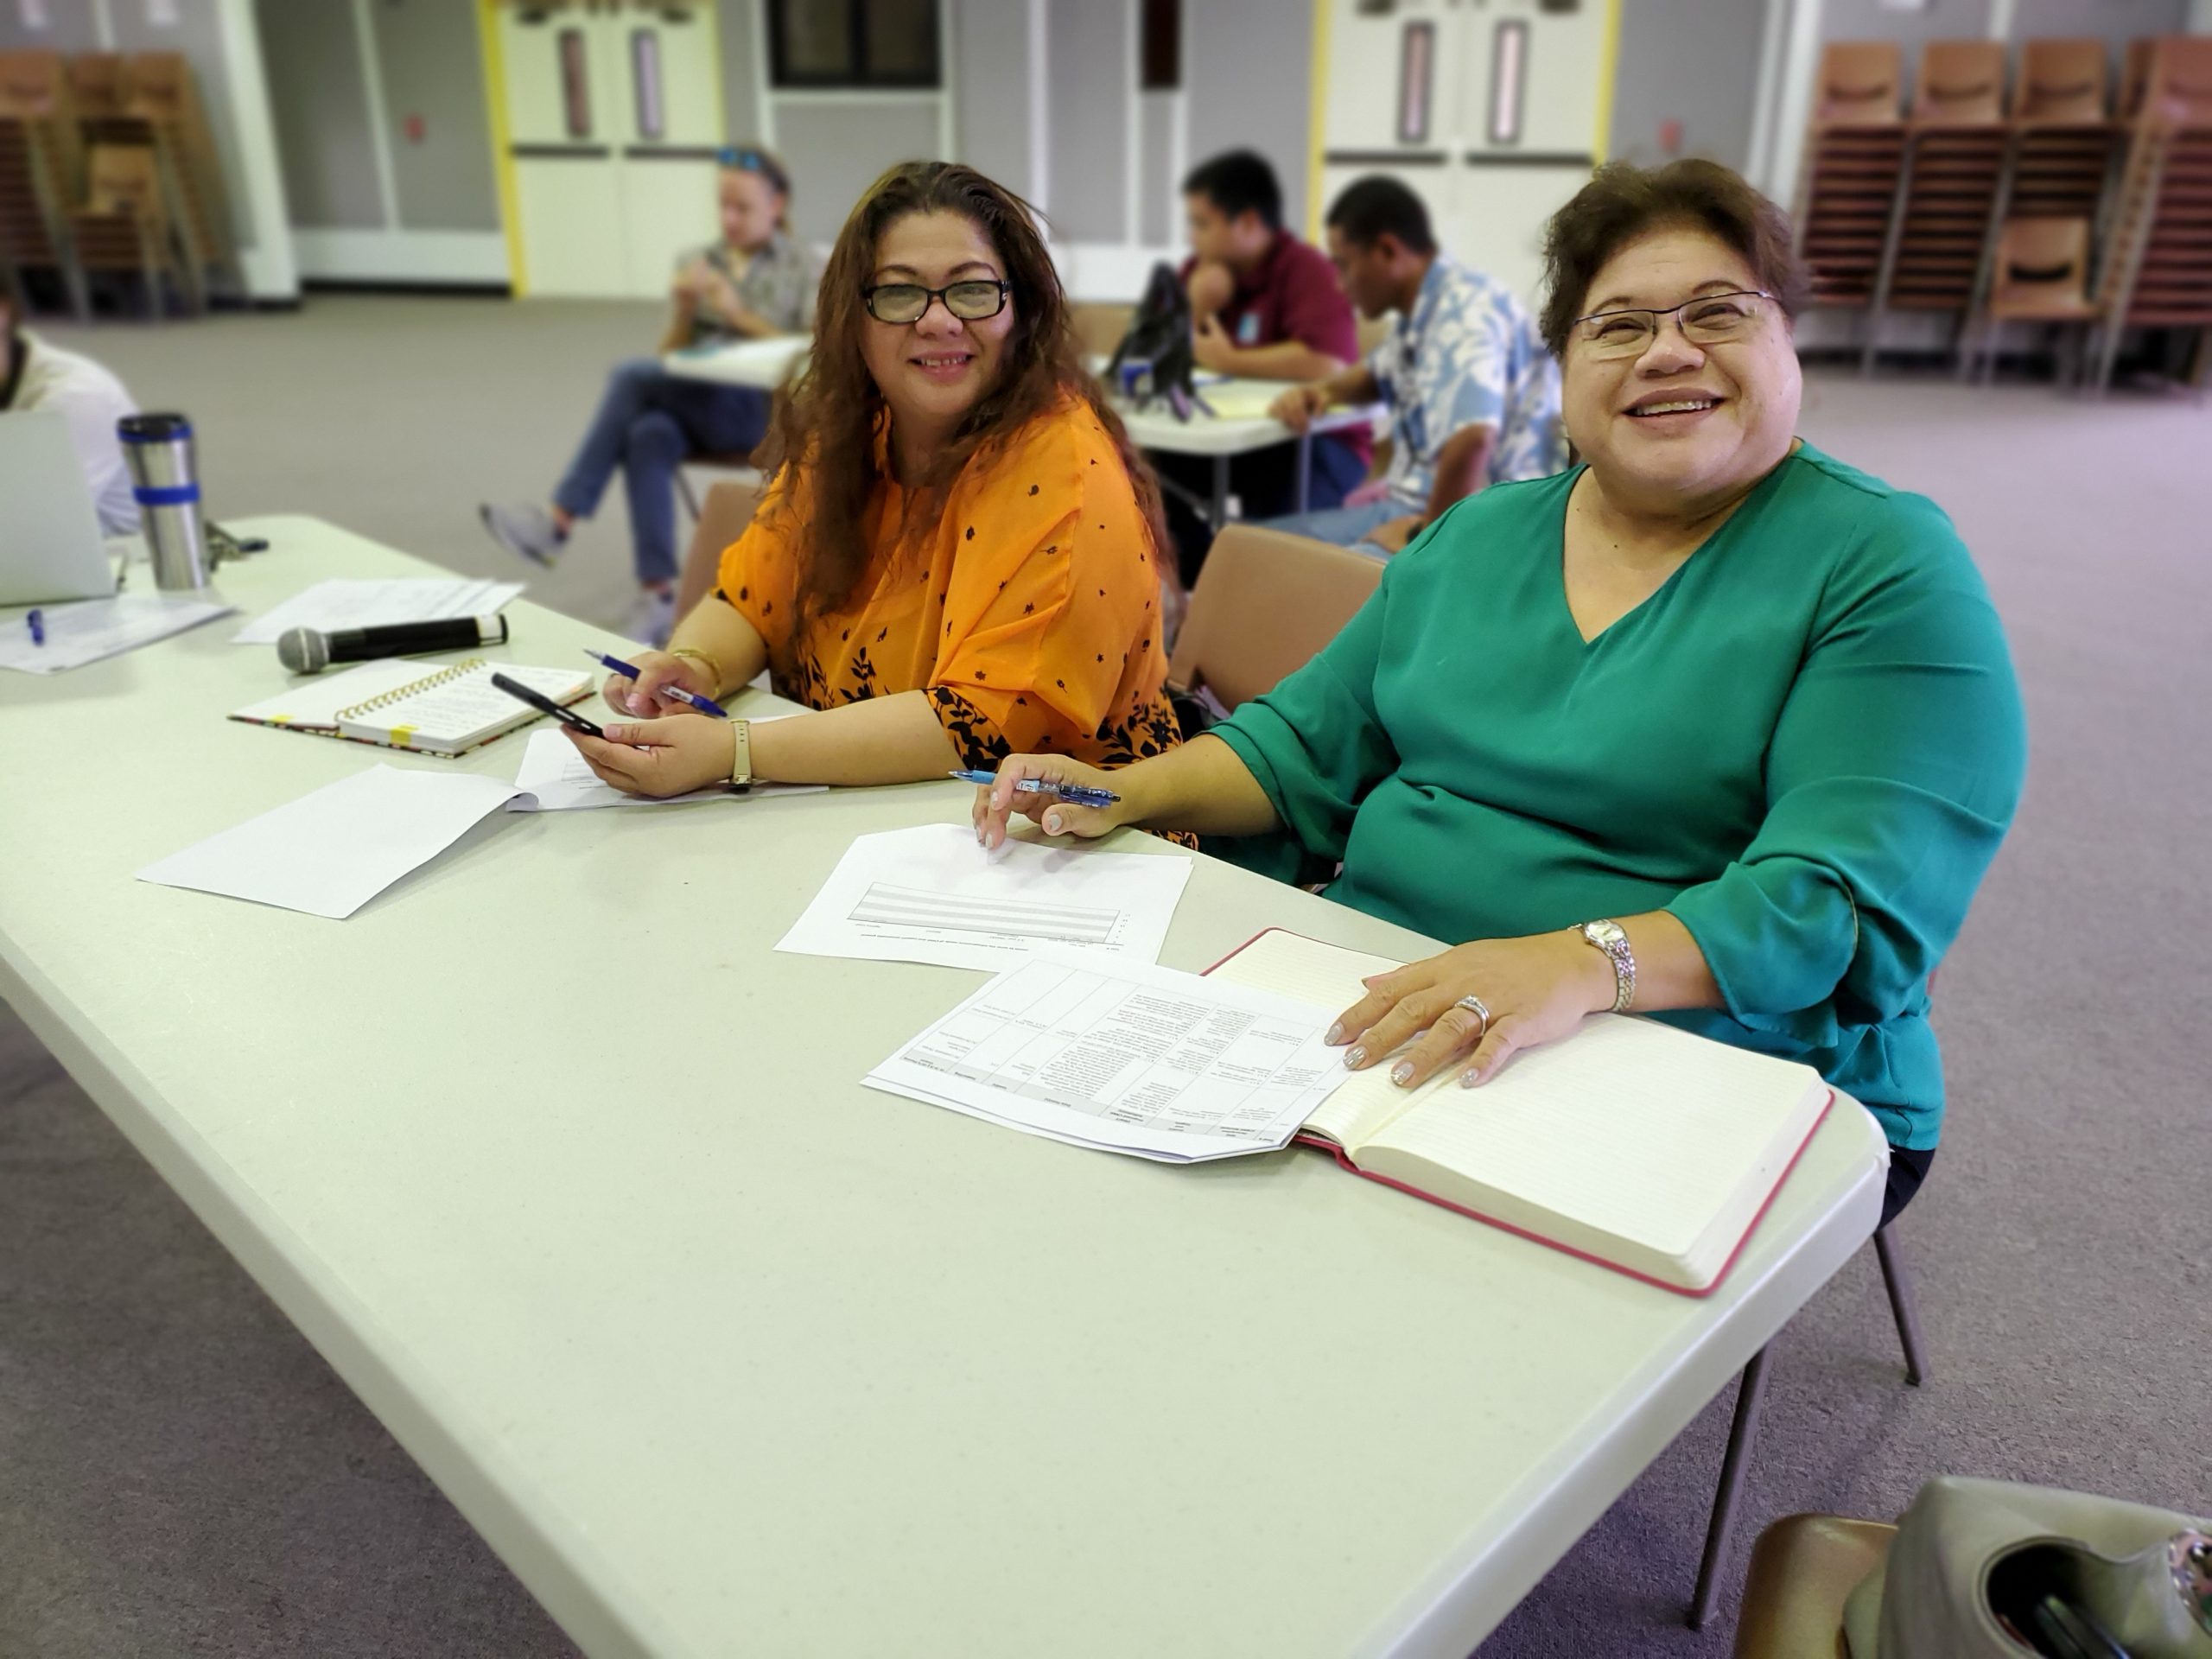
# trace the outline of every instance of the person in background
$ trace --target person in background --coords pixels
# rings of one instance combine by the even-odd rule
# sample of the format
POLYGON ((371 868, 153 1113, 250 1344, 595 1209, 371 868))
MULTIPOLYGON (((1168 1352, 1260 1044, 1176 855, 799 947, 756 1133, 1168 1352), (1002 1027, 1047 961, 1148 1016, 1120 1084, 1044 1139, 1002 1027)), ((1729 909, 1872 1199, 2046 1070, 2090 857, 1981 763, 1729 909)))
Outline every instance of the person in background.
MULTIPOLYGON (((1282 194, 1272 166, 1255 151, 1236 149, 1193 168, 1182 187, 1192 253, 1180 271, 1192 305, 1194 357, 1202 370, 1249 378, 1318 382, 1358 359, 1357 326, 1326 257, 1281 226, 1282 194)), ((1216 526, 1209 525, 1192 504, 1211 493, 1213 462, 1204 457, 1160 454, 1153 462, 1167 485, 1166 513, 1185 586, 1194 581, 1216 526)), ((1294 446, 1283 444, 1240 455, 1231 463, 1231 487, 1248 518, 1267 518, 1296 510, 1294 446)), ((1334 508, 1364 476, 1372 460, 1372 435, 1363 427, 1318 437, 1313 446, 1307 506, 1334 508)))
POLYGON ((1326 220, 1330 257, 1353 304, 1369 319, 1395 312, 1399 319, 1389 338, 1364 362, 1283 394, 1272 411, 1293 429, 1304 430, 1314 414, 1332 405, 1388 401, 1393 449, 1382 490, 1355 493, 1352 505, 1275 520, 1268 527, 1394 554, 1456 502, 1494 483, 1544 476, 1566 464, 1560 425, 1559 369, 1521 301, 1502 284, 1440 254, 1421 198, 1395 180, 1373 175, 1351 183, 1332 205, 1326 220))
POLYGON ((1353 1070, 1383 1065, 1406 1087, 1448 1065, 1471 1086, 1530 1046, 1572 1039, 1589 1012, 1634 1008, 1705 1037, 1806 1062, 1871 1110, 1891 1144, 1884 1223, 1913 1194, 1935 1156, 1945 1096, 1929 985, 2018 809, 2027 752, 2020 695, 2000 621, 1976 567, 1941 508, 1850 467, 1793 435, 1803 390, 1790 327, 1806 286, 1783 213, 1713 162, 1680 161, 1652 171, 1608 163, 1549 223, 1543 337, 1564 366, 1566 423, 1586 464, 1560 475, 1495 486, 1458 504, 1385 569, 1375 594, 1314 661, 1174 753, 1106 775, 1052 754, 1009 760, 975 805, 979 837, 995 843, 1012 809, 1040 817, 1047 832, 1095 836, 1123 822, 1230 836, 1214 849, 1283 876, 1336 869, 1328 897, 1455 944, 1376 979, 1332 1032, 1353 1070), (1096 810, 1011 789, 1018 779, 1110 784, 1121 802, 1096 810))
MULTIPOLYGON (((664 644, 672 624, 678 574, 674 493, 677 471, 690 456, 749 454, 766 431, 772 397, 768 391, 672 375, 656 356, 627 360, 613 369, 588 433, 547 505, 485 504, 479 512, 487 530, 503 546, 529 561, 549 567, 559 559, 575 521, 593 516, 616 469, 624 474, 640 598, 625 629, 632 638, 664 644)), ((805 331, 812 327, 817 277, 813 257, 787 231, 789 180, 780 162, 763 149, 745 146, 722 151, 717 180, 721 239, 682 261, 672 283, 671 313, 658 353, 805 331)))
POLYGON ((57 347, 21 327, 9 296, 0 291, 0 413, 47 411, 62 415, 94 503, 103 536, 130 535, 140 529, 139 513, 117 431, 119 419, 139 411, 120 379, 95 359, 57 347))
POLYGON ((599 777, 633 794, 671 796, 730 778, 864 785, 941 778, 955 767, 988 768, 1015 749, 1071 753, 1100 765, 1123 765, 1173 746, 1180 734, 1164 694, 1157 488, 1085 367, 1052 257, 1027 205, 973 169, 944 162, 908 162, 874 182, 849 216, 827 264, 814 356, 778 406, 763 459, 772 480, 750 527, 724 554, 718 588, 681 620, 669 651, 639 655, 637 677, 608 679, 605 699, 635 722, 609 726, 606 741, 569 734, 599 777), (758 725, 690 712, 671 688, 717 699, 744 687, 766 665, 777 692, 820 712, 758 725))

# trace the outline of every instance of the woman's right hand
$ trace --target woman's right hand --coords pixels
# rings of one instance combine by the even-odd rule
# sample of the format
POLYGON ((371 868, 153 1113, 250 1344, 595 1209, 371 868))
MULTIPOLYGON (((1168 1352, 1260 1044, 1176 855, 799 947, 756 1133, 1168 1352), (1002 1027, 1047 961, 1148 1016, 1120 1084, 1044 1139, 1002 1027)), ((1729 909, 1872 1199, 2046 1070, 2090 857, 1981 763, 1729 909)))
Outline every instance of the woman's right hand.
POLYGON ((672 685, 712 700, 718 688, 709 683, 707 672, 693 657, 677 658, 660 651, 646 651, 628 658, 639 671, 635 680, 611 672, 601 686, 601 697, 616 713, 640 720, 698 712, 679 700, 663 695, 664 689, 672 685))
POLYGON ((1053 793, 1018 791, 1014 785, 1024 779, 1113 791, 1126 774, 1106 772, 1061 756, 1032 754, 1013 757, 998 762, 995 784, 978 787, 972 815, 979 843, 989 849, 1005 843, 1011 816, 1018 814, 1040 823, 1047 834, 1092 838, 1103 836, 1135 816, 1126 796, 1113 806, 1085 807, 1065 802, 1053 793))

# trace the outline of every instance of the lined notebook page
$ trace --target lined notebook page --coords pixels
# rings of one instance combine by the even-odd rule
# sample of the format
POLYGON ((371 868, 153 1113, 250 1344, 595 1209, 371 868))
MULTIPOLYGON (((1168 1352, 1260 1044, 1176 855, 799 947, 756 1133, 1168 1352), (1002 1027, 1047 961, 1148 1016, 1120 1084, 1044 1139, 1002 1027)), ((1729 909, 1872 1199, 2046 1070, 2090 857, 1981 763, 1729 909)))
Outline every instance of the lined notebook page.
MULTIPOLYGON (((1368 993, 1362 978, 1402 966, 1397 960, 1327 944, 1277 928, 1267 931, 1212 970, 1211 976, 1290 997, 1337 1013, 1351 1006, 1368 993)), ((1306 1120, 1306 1127, 1350 1147, 1373 1135, 1414 1099, 1389 1082, 1387 1067, 1346 1074, 1344 1082, 1306 1120)))
POLYGON ((590 689, 591 677, 575 671, 502 664, 479 664, 413 693, 342 714, 339 728, 343 734, 424 749, 463 749, 538 717, 537 711, 491 684, 491 675, 497 671, 556 701, 566 703, 590 689))
POLYGON ((1435 1087, 1354 1153, 1358 1162, 1420 1185, 1427 1183, 1414 1162, 1458 1173, 1534 1207, 1680 1262, 1721 1266, 1825 1106, 1828 1091, 1811 1068, 1703 1039, 1648 1020, 1597 1014, 1570 1039, 1521 1052, 1495 1080, 1477 1090, 1435 1087))
POLYGON ((394 658, 366 662, 341 672, 303 678, 276 695, 232 712, 230 718, 258 723, 289 725, 305 729, 335 730, 340 710, 387 694, 435 671, 435 664, 394 658))

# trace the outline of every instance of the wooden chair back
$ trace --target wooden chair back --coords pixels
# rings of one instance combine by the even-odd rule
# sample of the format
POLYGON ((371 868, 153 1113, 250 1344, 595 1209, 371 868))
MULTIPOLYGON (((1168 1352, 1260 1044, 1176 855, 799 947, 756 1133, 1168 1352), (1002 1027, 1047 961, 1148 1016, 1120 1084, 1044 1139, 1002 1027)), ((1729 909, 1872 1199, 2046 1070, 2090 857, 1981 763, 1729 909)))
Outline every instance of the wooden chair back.
POLYGON ((1999 320, 2062 319, 2089 316, 2094 308, 2088 295, 2091 226, 2087 219, 2025 217, 2009 219, 2000 232, 1987 313, 1999 320))
POLYGON ((1903 59, 1897 43, 1886 41, 1841 41, 1827 44, 1821 54, 1812 121, 1816 126, 1882 126, 1897 124, 1903 118, 1903 59))
POLYGON ((1193 592, 1169 663, 1169 681, 1182 689, 1205 689, 1231 709, 1272 688, 1325 647, 1373 593, 1383 570, 1383 561, 1332 543, 1243 524, 1230 524, 1216 536, 1193 592))
POLYGON ((2104 41, 2094 39, 2037 39, 2024 42, 2018 76, 2010 101, 2010 116, 2016 123, 2052 124, 2093 124, 2107 119, 2107 56, 2104 41))
POLYGON ((2005 46, 2000 41, 1930 41, 1922 49, 1914 102, 1914 119, 1916 124, 1949 126, 1997 125, 2004 119, 2005 46))

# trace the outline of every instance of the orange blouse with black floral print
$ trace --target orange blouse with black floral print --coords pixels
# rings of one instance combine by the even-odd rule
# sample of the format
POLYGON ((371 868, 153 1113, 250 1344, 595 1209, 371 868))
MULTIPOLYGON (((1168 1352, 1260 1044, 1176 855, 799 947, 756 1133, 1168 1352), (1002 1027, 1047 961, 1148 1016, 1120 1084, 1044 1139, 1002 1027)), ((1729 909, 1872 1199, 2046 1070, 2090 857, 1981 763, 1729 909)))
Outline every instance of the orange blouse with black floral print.
POLYGON ((1092 765, 1118 767, 1176 746, 1179 730, 1162 688, 1166 670, 1157 553, 1116 448, 1087 404, 1072 398, 972 458, 951 486, 934 528, 901 535, 907 493, 887 477, 878 484, 861 520, 871 556, 848 599, 818 613, 794 643, 799 544, 805 532, 803 476, 798 506, 785 505, 789 469, 772 484, 751 528, 722 555, 717 590, 771 645, 778 694, 817 709, 917 690, 925 692, 965 765, 985 769, 1013 753, 1065 753, 1092 765))

